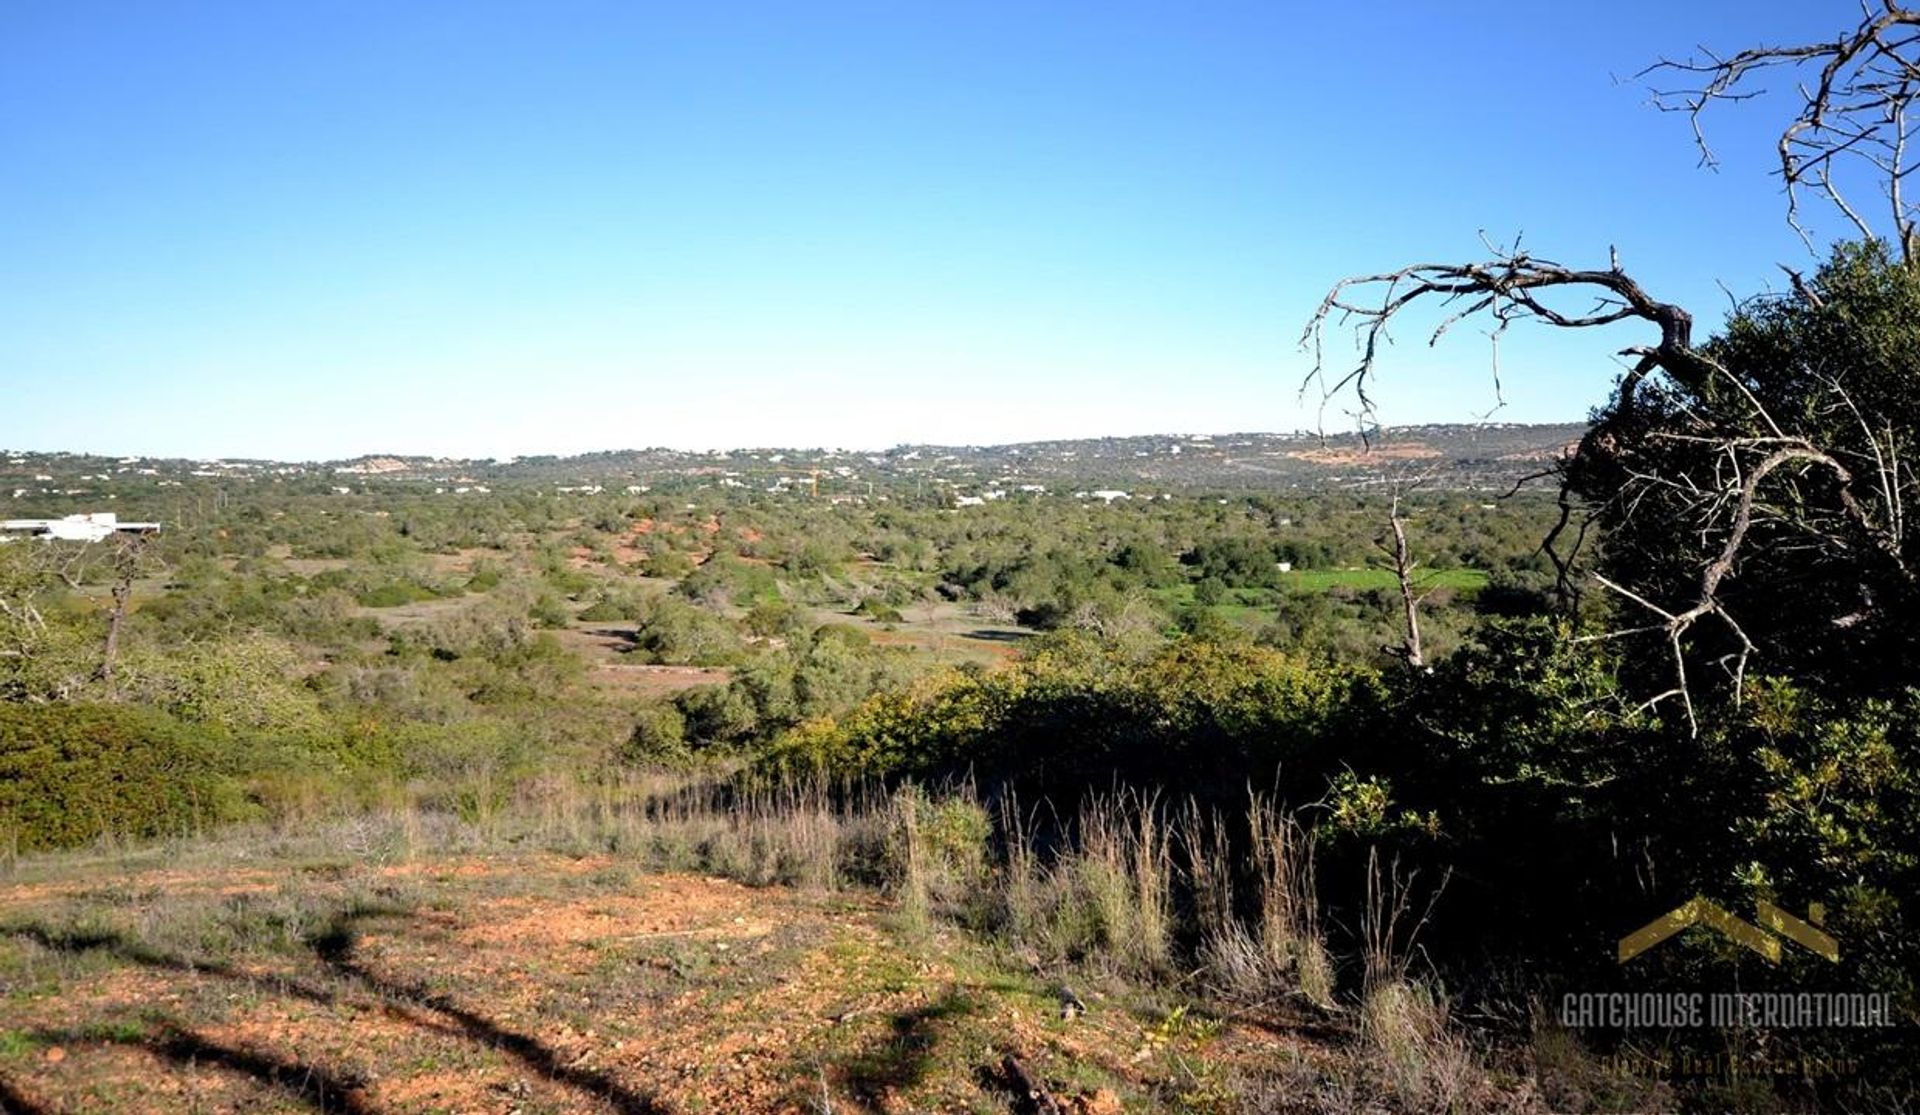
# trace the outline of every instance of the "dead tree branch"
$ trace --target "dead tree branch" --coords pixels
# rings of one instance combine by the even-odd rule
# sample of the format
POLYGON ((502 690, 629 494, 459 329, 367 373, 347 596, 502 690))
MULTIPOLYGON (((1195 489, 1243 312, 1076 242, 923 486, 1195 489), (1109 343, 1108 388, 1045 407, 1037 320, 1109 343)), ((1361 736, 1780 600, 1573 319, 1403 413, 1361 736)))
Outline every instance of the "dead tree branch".
POLYGON ((1675 79, 1677 86, 1650 88, 1652 102, 1658 109, 1687 115, 1704 165, 1718 164, 1701 120, 1713 105, 1752 99, 1764 93, 1776 75, 1792 79, 1801 106, 1777 137, 1778 174, 1786 187, 1788 224, 1811 246, 1812 238, 1801 222, 1802 200, 1809 191, 1831 204, 1861 236, 1872 239, 1881 235, 1840 185, 1846 166, 1856 167, 1876 180, 1888 221, 1887 236, 1910 265, 1920 253, 1920 209, 1907 198, 1904 183, 1916 166, 1910 153, 1911 114, 1920 91, 1920 11, 1885 0, 1871 7, 1864 5, 1860 23, 1831 40, 1793 46, 1761 46, 1724 56, 1703 49, 1696 58, 1660 60, 1640 73, 1643 80, 1675 79))
POLYGON ((1417 304, 1437 304, 1446 314, 1427 338, 1434 346, 1462 319, 1484 314, 1495 320, 1495 337, 1517 320, 1533 319, 1562 328, 1586 328, 1637 320, 1654 325, 1661 335, 1658 345, 1625 350, 1637 361, 1618 387, 1619 399, 1627 410, 1641 381, 1656 369, 1692 386, 1725 371, 1692 346, 1693 316, 1681 307, 1656 299, 1614 262, 1605 270, 1577 269, 1514 250, 1474 264, 1421 263, 1388 272, 1342 279, 1326 295, 1303 330, 1301 345, 1313 354, 1313 366, 1300 386, 1303 394, 1318 387, 1323 403, 1351 390, 1367 417, 1374 411, 1371 388, 1382 346, 1390 342, 1389 330, 1397 317, 1417 304), (1329 324, 1352 326, 1359 355, 1351 366, 1328 367, 1324 337, 1329 324), (1555 300, 1570 293, 1594 302, 1583 310, 1569 309, 1555 300))
MULTIPOLYGON (((1402 643, 1383 648, 1386 652, 1400 659, 1410 668, 1418 670, 1426 668, 1418 611, 1432 590, 1421 591, 1416 573, 1420 564, 1413 556, 1401 507, 1403 491, 1401 485, 1395 484, 1388 521, 1391 546, 1384 538, 1376 543, 1391 564, 1397 582, 1402 612, 1402 643)), ((1411 487, 1417 487, 1421 480, 1416 480, 1411 487)))
MULTIPOLYGON (((1637 321, 1657 331, 1658 342, 1624 349, 1634 362, 1618 383, 1604 420, 1587 433, 1577 454, 1625 469, 1625 480, 1605 508, 1588 506, 1578 529, 1564 463, 1561 516, 1545 543, 1565 585, 1571 578, 1573 556, 1552 552, 1556 541, 1571 531, 1577 547, 1600 510, 1623 521, 1651 498, 1677 509, 1709 553, 1690 599, 1662 605, 1614 581, 1600 580, 1604 588, 1658 616, 1658 624, 1617 634, 1662 633, 1673 660, 1674 685, 1650 704, 1678 695, 1695 730, 1699 724, 1687 673, 1686 639, 1699 620, 1713 616, 1737 646, 1725 659, 1737 698, 1756 646, 1726 605, 1720 588, 1734 570, 1758 518, 1786 522, 1792 517, 1770 511, 1762 495, 1776 475, 1788 478, 1790 503, 1805 504, 1798 487, 1811 472, 1824 475, 1839 509, 1838 520, 1794 520, 1811 544, 1846 552, 1863 543, 1879 553, 1900 583, 1912 585, 1916 577, 1902 549, 1904 510, 1897 446, 1890 430, 1883 442, 1864 415, 1852 409, 1871 449, 1872 486, 1856 493, 1854 472, 1838 450, 1787 430, 1764 405, 1751 385, 1693 342, 1691 314, 1654 296, 1612 260, 1606 269, 1578 269, 1515 251, 1473 264, 1426 263, 1340 281, 1324 298, 1303 332, 1302 343, 1315 357, 1301 390, 1319 387, 1324 398, 1350 391, 1366 414, 1372 407, 1370 385, 1391 325, 1417 307, 1432 307, 1441 315, 1428 340, 1436 344, 1456 323, 1479 314, 1493 318, 1495 335, 1517 320, 1531 320, 1574 330, 1637 321), (1735 421, 1687 418, 1692 433, 1654 435, 1698 442, 1715 464, 1711 477, 1639 469, 1616 451, 1645 394, 1685 416, 1687 401, 1719 393, 1747 413, 1735 421), (1329 367, 1324 338, 1329 323, 1352 326, 1358 354, 1354 364, 1329 367), (1581 299, 1584 309, 1569 308, 1568 298, 1581 299)), ((1399 576, 1407 637, 1395 651, 1415 667, 1423 663, 1410 561, 1397 495, 1390 519, 1394 546, 1382 545, 1399 576)), ((1834 384, 1840 407, 1853 401, 1834 384)))

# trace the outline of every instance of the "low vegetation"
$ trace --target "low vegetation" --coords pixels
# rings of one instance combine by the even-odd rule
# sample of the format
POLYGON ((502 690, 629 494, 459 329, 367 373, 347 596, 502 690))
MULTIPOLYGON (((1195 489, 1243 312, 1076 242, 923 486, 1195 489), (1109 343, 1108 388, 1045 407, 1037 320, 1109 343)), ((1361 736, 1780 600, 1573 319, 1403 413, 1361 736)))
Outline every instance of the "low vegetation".
MULTIPOLYGON (((1358 366, 1315 368, 1329 395, 1368 390, 1387 327, 1423 306, 1569 328, 1628 323, 1652 334, 1545 491, 1486 491, 1500 458, 1446 471, 1407 453, 1357 472, 1359 489, 1164 483, 1165 491, 1067 493, 972 471, 979 496, 899 458, 865 494, 686 462, 669 476, 614 476, 632 460, 545 461, 484 476, 207 470, 209 477, 114 480, 116 507, 168 521, 158 539, 86 545, 7 541, 0 555, 0 1107, 39 1110, 245 1109, 1296 1111, 1905 1111, 1920 1085, 1910 1051, 1920 1004, 1920 580, 1913 568, 1920 238, 1893 188, 1899 237, 1839 244, 1787 294, 1743 302, 1710 338, 1621 269, 1576 270, 1514 250, 1480 264, 1424 264, 1343 282, 1308 326, 1359 325, 1358 366), (1871 1026, 1629 1025, 1578 1017, 1569 997, 1682 993, 1871 994, 1885 1004, 1871 1026), (1643 955, 1621 945, 1640 926, 1677 930, 1643 955), (1603 302, 1583 317, 1546 301, 1571 289, 1603 302)), ((1898 59, 1920 17, 1894 8, 1847 38, 1768 59, 1898 59)), ((1913 61, 1848 86, 1874 106, 1911 104, 1913 61)), ((1754 72, 1746 54, 1679 69, 1713 77, 1694 112, 1754 72)), ((17 487, 21 513, 91 509, 73 489, 17 487)))

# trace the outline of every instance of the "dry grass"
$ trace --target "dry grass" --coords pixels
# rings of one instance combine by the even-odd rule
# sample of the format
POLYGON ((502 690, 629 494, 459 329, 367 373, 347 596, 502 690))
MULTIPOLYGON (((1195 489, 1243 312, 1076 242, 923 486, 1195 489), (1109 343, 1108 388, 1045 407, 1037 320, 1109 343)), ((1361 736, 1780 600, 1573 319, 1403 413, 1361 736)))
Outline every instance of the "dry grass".
POLYGON ((1148 1110, 1253 1111, 1276 1079, 1309 1111, 1481 1109, 1496 1092, 1448 1020, 1443 996, 1409 977, 1416 889, 1410 876, 1372 864, 1363 992, 1343 1006, 1320 925, 1312 838, 1297 820, 1260 795, 1233 819, 1134 793, 1090 797, 1064 823, 1005 798, 989 810, 971 787, 761 786, 636 773, 592 787, 557 778, 467 817, 431 810, 404 794, 369 815, 137 849, 105 848, 14 861, 0 901, 15 934, 0 937, 0 989, 38 1004, 0 1040, 0 1082, 25 1079, 36 1095, 67 1096, 78 1069, 6 1060, 9 1039, 38 1056, 57 1042, 130 1094, 180 1096, 174 1054, 205 1048, 265 1057, 202 1108, 221 1111, 288 1088, 294 1068, 379 1100, 366 1109, 411 1110, 406 1081, 487 1107, 464 1080, 525 1081, 525 1110, 680 1110, 678 1099, 739 1110, 852 1110, 991 1107, 982 1048, 1037 1058, 1063 1094, 1113 1092, 1148 1110), (420 1023, 486 1037, 454 1039, 431 1072, 403 1069, 409 1023, 374 1026, 364 1058, 282 1046, 288 1035, 346 1031, 345 1006, 300 1014, 300 987, 349 1003, 369 994, 420 1023), (114 1007, 163 993, 158 981, 191 989, 187 1006, 157 1023, 114 1007), (803 1019, 771 991, 781 980, 832 1008, 803 1019), (222 980, 240 980, 242 999, 278 1003, 260 1015, 221 1008, 222 980), (1091 1008, 1077 1020, 1059 1007, 1062 982, 1082 987, 1091 1008), (599 1077, 568 1076, 561 1056, 587 1058, 599 1077), (88 1027, 125 1026, 124 1040, 87 1039, 88 1027), (668 1107, 620 1106, 633 1097, 677 1097, 668 1107), (666 1064, 646 1053, 657 1032, 673 1051, 666 1064), (753 1072, 723 1060, 751 1047, 753 1072), (842 1034, 840 1018, 874 1016, 842 1034), (1243 823, 1251 846, 1228 838, 1243 823))
POLYGON ((1335 1009, 1334 970, 1321 928, 1312 834, 1269 797, 1251 793, 1245 819, 1252 871, 1249 879, 1251 918, 1240 915, 1234 883, 1236 858, 1224 819, 1189 808, 1183 819, 1182 831, 1199 923, 1201 957, 1220 992, 1239 1000, 1262 1001, 1296 994, 1321 1011, 1335 1009))
POLYGON ((1371 1065, 1390 1093, 1407 1106, 1438 1111, 1454 1111, 1475 1084, 1479 1069, 1465 1041, 1449 1024, 1447 1001, 1440 987, 1429 981, 1416 981, 1410 976, 1418 938, 1448 881, 1445 876, 1425 894, 1425 906, 1416 917, 1412 911, 1422 892, 1415 872, 1402 872, 1397 859, 1382 867, 1377 848, 1368 852, 1366 902, 1361 929, 1364 980, 1359 1014, 1361 1038, 1373 1056, 1371 1065))

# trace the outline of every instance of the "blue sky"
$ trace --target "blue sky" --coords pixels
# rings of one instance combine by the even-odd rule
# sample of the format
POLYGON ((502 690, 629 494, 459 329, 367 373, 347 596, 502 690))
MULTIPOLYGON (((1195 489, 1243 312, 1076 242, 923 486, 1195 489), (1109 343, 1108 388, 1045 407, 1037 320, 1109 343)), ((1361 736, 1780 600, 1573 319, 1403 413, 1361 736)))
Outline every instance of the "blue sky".
MULTIPOLYGON (((487 456, 644 446, 841 445, 1295 428, 1316 420, 1297 400, 1300 327, 1327 285, 1344 274, 1481 254, 1480 232, 1572 263, 1603 262, 1610 244, 1653 290, 1717 321, 1727 295, 1778 285, 1778 262, 1806 263, 1765 163, 1781 104, 1745 104, 1712 122, 1722 170, 1699 171, 1684 120, 1655 113, 1629 75, 1657 54, 1829 36, 1855 18, 1848 4, 1722 3, 1292 5, 1252 3, 195 3, 11 0, 0 6, 0 446, 204 456, 339 457, 377 450, 487 456)), ((1535 328, 1501 341, 1507 420, 1577 420, 1606 390, 1623 337, 1566 337, 1535 328)), ((1491 406, 1486 339, 1468 330, 1435 351, 1407 330, 1382 370, 1381 417, 1391 422, 1469 421, 1491 406)))

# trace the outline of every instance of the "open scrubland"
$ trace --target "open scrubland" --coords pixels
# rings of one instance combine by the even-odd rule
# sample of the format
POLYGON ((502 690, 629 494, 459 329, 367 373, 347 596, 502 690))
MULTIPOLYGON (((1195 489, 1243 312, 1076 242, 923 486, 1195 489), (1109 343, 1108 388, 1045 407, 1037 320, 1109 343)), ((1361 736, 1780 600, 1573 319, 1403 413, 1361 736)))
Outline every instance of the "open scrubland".
POLYGON ((1345 1010, 1332 999, 1331 973, 1300 891, 1263 891, 1267 921, 1204 921, 1188 941, 1171 882, 1187 852, 1132 802, 1091 805, 1092 842, 1072 854, 992 860, 989 819, 972 795, 904 792, 832 803, 824 792, 722 802, 713 789, 631 787, 632 795, 550 804, 542 817, 481 828, 442 817, 380 814, 287 835, 264 831, 135 852, 78 854, 21 866, 0 896, 0 969, 10 1010, 0 1034, 0 1100, 9 1110, 650 1111, 1351 1111, 1387 1106, 1544 1109, 1528 1074, 1481 1065, 1389 958, 1363 1006, 1345 1010))
MULTIPOLYGON (((1757 610, 1761 582, 1807 584, 1796 547, 1747 563, 1723 600, 1750 653, 1633 624, 1633 598, 1596 591, 1590 572, 1663 596, 1698 580, 1689 535, 1590 509, 1580 528, 1554 493, 1452 488, 1418 455, 1381 466, 1377 484, 1259 492, 1200 487, 1114 497, 1020 489, 970 501, 909 474, 857 494, 742 482, 702 467, 628 484, 524 478, 200 468, 206 477, 108 473, 116 506, 169 525, 146 540, 0 544, 0 1102, 23 1111, 1438 1111, 1897 1109, 1909 1090, 1915 714, 1910 691, 1832 664, 1822 596, 1757 610), (1565 995, 1672 988, 1869 988, 1889 996, 1900 1025, 1854 1033, 1569 1026, 1565 995), (1616 940, 1699 893, 1739 910, 1819 907, 1839 958, 1789 951, 1776 962, 1697 930, 1622 966, 1616 940)), ((104 497, 99 480, 29 492, 22 511, 65 514, 104 497)), ((1843 636, 1898 664, 1904 630, 1868 614, 1843 636)), ((18 456, 21 474, 99 465, 18 456)))

